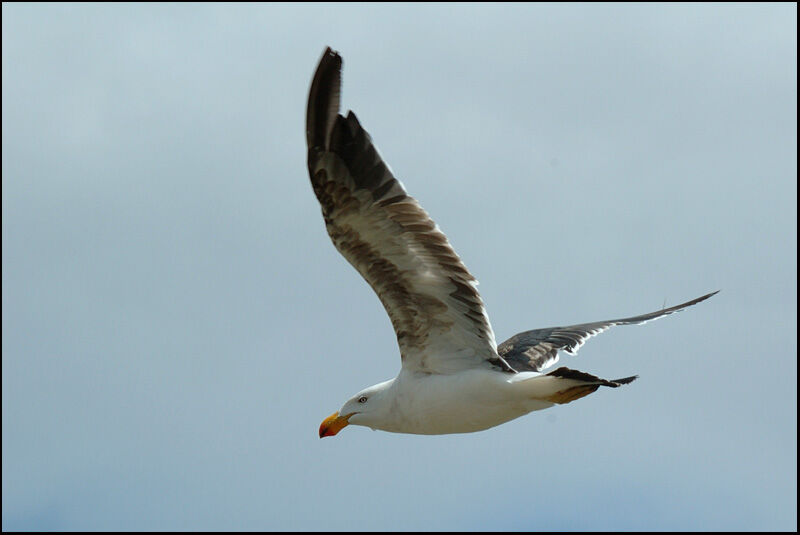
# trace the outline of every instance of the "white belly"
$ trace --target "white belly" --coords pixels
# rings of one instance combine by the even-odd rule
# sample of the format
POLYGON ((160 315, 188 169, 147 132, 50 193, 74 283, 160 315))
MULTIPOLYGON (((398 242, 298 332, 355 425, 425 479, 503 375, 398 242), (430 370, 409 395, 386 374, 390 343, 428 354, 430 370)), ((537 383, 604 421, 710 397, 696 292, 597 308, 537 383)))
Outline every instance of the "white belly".
POLYGON ((509 380, 513 376, 489 370, 471 370, 451 375, 400 374, 393 386, 394 391, 391 416, 377 428, 387 431, 418 434, 436 434, 467 433, 491 428, 533 411, 553 406, 550 402, 534 400, 522 395, 509 380))

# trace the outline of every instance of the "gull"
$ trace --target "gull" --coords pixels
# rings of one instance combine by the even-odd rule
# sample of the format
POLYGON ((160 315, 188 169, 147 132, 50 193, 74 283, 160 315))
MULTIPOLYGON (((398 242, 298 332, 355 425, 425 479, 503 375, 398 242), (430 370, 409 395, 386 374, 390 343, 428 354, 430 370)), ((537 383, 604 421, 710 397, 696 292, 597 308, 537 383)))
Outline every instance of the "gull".
POLYGON ((390 318, 400 350, 402 368, 396 377, 359 391, 319 425, 319 438, 335 435, 350 423, 388 432, 432 435, 475 432, 491 428, 534 411, 572 402, 597 390, 601 386, 615 388, 632 382, 637 376, 608 380, 566 367, 544 372, 558 361, 560 351, 574 355, 587 339, 617 325, 639 324, 677 312, 711 297, 716 291, 670 308, 626 318, 559 327, 530 330, 518 334, 498 346, 475 280, 462 262, 443 233, 382 160, 371 139, 351 110, 346 116, 339 115, 342 57, 328 47, 321 57, 310 87, 306 121, 309 177, 329 235, 336 248, 373 288, 390 318))

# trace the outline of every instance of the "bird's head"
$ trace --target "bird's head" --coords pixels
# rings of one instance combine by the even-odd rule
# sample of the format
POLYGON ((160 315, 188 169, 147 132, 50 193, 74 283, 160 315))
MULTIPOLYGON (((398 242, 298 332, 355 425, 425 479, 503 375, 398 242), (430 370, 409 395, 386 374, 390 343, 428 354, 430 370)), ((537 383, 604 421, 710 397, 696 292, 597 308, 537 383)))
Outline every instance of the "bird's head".
POLYGON ((319 430, 319 438, 336 435, 342 429, 350 424, 367 426, 373 428, 380 427, 379 423, 385 419, 391 407, 390 397, 387 392, 395 380, 390 380, 360 391, 346 402, 339 411, 326 418, 321 424, 319 430))

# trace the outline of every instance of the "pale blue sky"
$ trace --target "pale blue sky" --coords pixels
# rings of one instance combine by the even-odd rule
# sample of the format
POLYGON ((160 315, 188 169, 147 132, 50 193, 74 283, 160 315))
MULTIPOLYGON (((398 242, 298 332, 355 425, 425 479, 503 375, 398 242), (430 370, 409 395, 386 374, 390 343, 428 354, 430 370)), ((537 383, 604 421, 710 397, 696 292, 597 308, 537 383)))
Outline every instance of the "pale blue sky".
POLYGON ((796 5, 302 5, 2 5, 2 404, 3 530, 204 529, 373 530, 417 529, 788 530, 797 529, 797 185, 796 5), (393 170, 441 227, 477 278, 499 342, 522 330, 643 313, 721 288, 712 300, 652 324, 610 330, 561 363, 605 377, 640 376, 632 385, 527 416, 482 433, 433 437, 389 434, 352 426, 333 438, 318 440, 317 425, 357 390, 394 376, 401 365, 391 325, 376 296, 331 245, 305 169, 304 115, 308 86, 318 59, 328 44, 344 57, 343 107, 354 109, 393 170))

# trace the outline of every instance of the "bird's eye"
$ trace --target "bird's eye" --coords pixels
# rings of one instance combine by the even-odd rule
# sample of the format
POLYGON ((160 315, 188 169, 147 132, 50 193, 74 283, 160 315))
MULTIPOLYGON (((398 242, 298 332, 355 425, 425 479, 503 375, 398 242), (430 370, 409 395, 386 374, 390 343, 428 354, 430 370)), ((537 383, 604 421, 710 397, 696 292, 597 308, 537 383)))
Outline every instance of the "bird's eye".
POLYGON ((367 401, 367 397, 366 396, 362 396, 358 399, 358 403, 365 403, 367 401))

